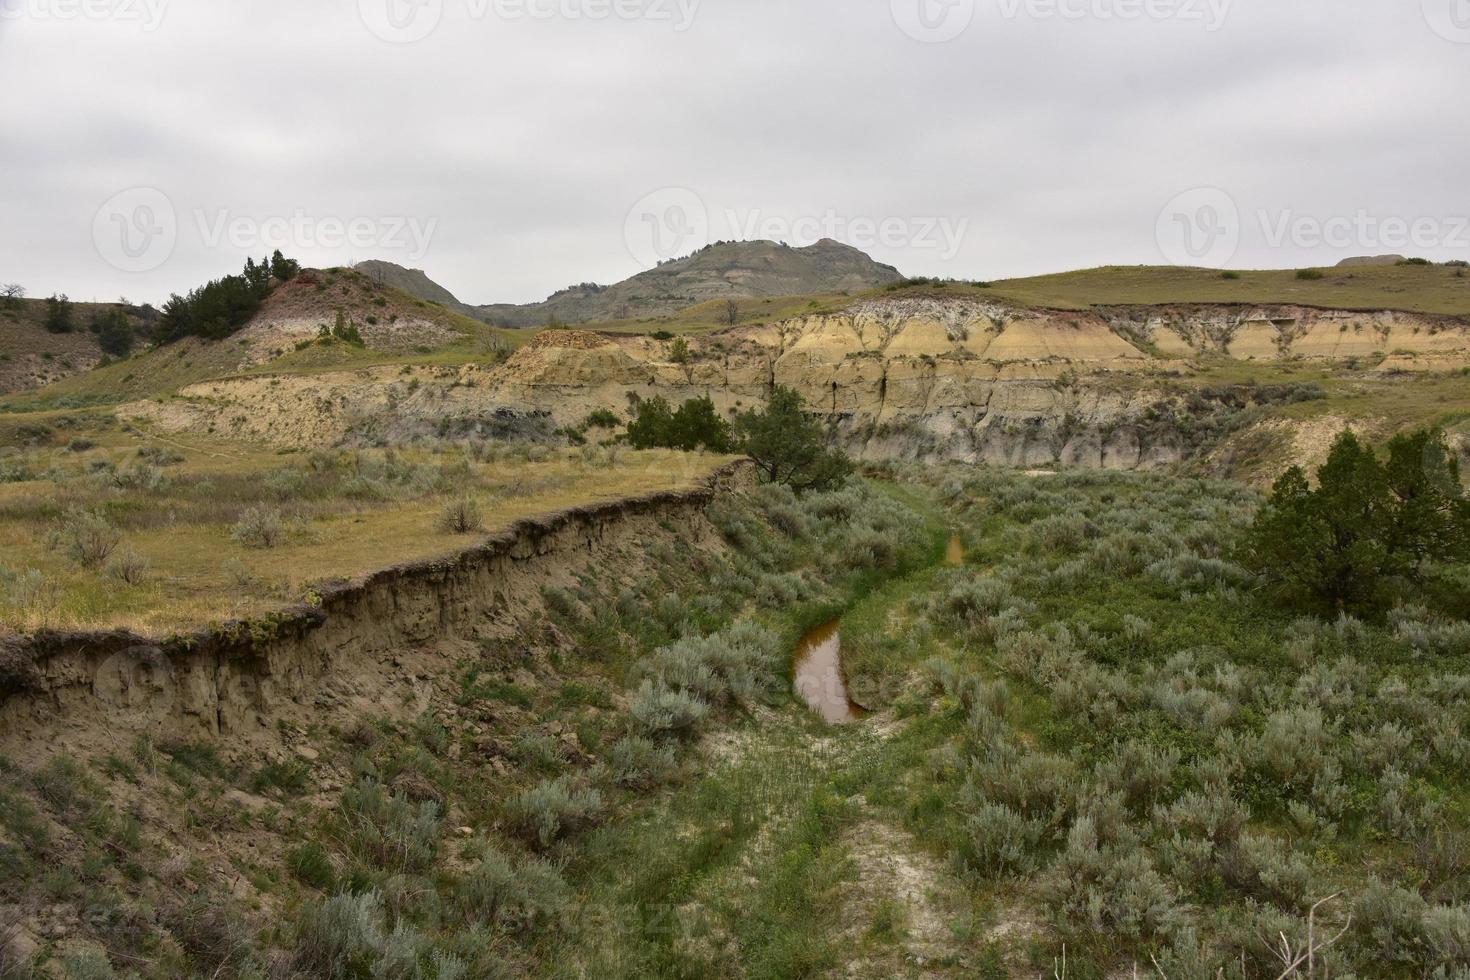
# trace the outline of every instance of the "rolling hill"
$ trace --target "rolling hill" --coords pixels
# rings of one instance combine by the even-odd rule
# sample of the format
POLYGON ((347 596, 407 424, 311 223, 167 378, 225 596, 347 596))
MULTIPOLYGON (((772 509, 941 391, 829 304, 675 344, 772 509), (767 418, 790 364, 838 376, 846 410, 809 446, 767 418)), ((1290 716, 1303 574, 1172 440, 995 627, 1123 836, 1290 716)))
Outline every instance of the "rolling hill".
POLYGON ((559 291, 541 303, 468 306, 422 273, 384 262, 366 262, 356 267, 379 281, 426 301, 438 303, 498 326, 517 327, 633 320, 670 315, 693 305, 728 300, 853 293, 902 281, 897 269, 877 262, 861 251, 826 238, 803 249, 766 241, 717 243, 684 258, 668 262, 612 286, 584 283, 559 291))

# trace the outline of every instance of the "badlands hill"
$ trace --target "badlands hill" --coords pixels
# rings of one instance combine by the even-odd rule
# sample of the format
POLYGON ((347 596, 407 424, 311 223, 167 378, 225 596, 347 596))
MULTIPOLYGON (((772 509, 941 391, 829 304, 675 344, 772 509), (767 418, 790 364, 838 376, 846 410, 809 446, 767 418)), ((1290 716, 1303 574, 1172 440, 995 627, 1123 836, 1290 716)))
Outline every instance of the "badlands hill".
POLYGON ((139 307, 124 303, 72 303, 70 309, 70 329, 64 332, 52 332, 46 328, 48 305, 44 299, 22 299, 7 301, 0 298, 0 393, 29 391, 95 368, 107 358, 91 326, 99 317, 116 312, 122 316, 129 329, 145 330, 157 313, 149 307, 139 307))
MULTIPOLYGON (((27 301, 27 315, 10 317, 0 310, 0 352, 10 353, 10 360, 0 359, 0 368, 19 366, 10 375, 0 369, 0 394, 16 395, 47 385, 38 396, 43 404, 81 405, 169 395, 198 380, 268 369, 275 372, 307 372, 345 368, 355 365, 420 360, 439 363, 502 358, 524 338, 382 284, 363 273, 348 269, 305 270, 293 281, 277 285, 248 325, 223 341, 211 342, 190 338, 156 348, 147 346, 145 317, 132 317, 139 330, 137 346, 131 357, 105 361, 93 337, 84 327, 72 334, 50 335, 40 327, 45 301, 27 301), (362 345, 323 339, 320 334, 336 325, 339 315, 361 335, 362 345)), ((93 311, 91 304, 77 304, 77 322, 87 323, 93 311)))
POLYGON ((682 259, 665 263, 615 285, 580 284, 558 292, 542 302, 531 304, 494 304, 470 308, 418 270, 410 270, 384 262, 363 263, 356 268, 410 294, 504 327, 542 326, 550 322, 574 324, 665 316, 694 305, 714 301, 856 292, 901 281, 902 277, 895 268, 876 262, 860 250, 826 239, 802 249, 767 241, 717 243, 682 259))
POLYGON ((461 302, 449 290, 430 279, 423 270, 406 268, 391 262, 375 260, 358 263, 354 268, 368 276, 377 285, 398 290, 418 300, 436 304, 470 317, 478 317, 476 308, 461 302))
POLYGON ((965 299, 895 295, 863 299, 842 310, 690 337, 686 357, 674 341, 572 330, 543 330, 503 363, 380 365, 353 371, 260 371, 189 385, 177 399, 120 405, 119 415, 175 433, 207 432, 298 447, 434 435, 537 433, 579 425, 595 409, 625 413, 636 398, 711 396, 723 412, 760 402, 774 383, 795 388, 830 425, 834 438, 861 457, 988 462, 1028 467, 1150 468, 1191 461, 1215 472, 1268 477, 1288 462, 1314 455, 1331 435, 1350 422, 1380 435, 1407 425, 1439 420, 1463 430, 1470 417, 1465 371, 1470 365, 1470 323, 1450 318, 1385 311, 1362 313, 1295 307, 1139 307, 1084 313, 1039 310, 965 299))
POLYGON ((1374 267, 1303 280, 1289 272, 1243 273, 1228 279, 1204 270, 1101 270, 991 284, 902 283, 848 297, 744 301, 736 327, 699 322, 709 304, 622 329, 497 330, 351 270, 310 271, 277 289, 250 326, 223 342, 188 341, 144 353, 0 405, 12 413, 103 405, 131 423, 176 438, 204 434, 296 447, 493 435, 543 438, 583 426, 589 413, 604 408, 624 418, 637 398, 710 396, 724 412, 759 403, 776 383, 797 389, 842 445, 863 458, 999 463, 1027 467, 1153 468, 1181 464, 1213 473, 1267 480, 1290 462, 1315 458, 1339 429, 1350 424, 1375 437, 1429 422, 1445 425, 1458 441, 1470 432, 1470 318, 1441 311, 1470 307, 1462 268, 1374 267), (362 331, 362 346, 316 338, 339 311, 362 331))

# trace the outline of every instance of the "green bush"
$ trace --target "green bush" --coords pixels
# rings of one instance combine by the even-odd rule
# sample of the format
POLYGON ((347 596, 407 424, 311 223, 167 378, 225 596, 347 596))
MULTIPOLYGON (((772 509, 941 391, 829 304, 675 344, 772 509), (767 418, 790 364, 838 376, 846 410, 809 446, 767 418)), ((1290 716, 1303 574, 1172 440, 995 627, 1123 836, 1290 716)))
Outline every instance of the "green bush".
POLYGON ((121 541, 121 534, 101 513, 74 507, 68 510, 62 520, 61 531, 67 554, 71 559, 86 568, 94 568, 101 565, 110 557, 121 541))
POLYGON ((675 411, 662 396, 638 402, 633 418, 627 425, 628 443, 637 449, 668 448, 690 451, 702 448, 719 453, 727 453, 736 450, 729 423, 720 416, 712 401, 706 396, 688 400, 675 411))
POLYGON ((515 932, 528 931, 558 915, 569 903, 569 890, 555 867, 537 858, 514 861, 498 850, 490 849, 456 888, 456 904, 465 922, 494 924, 515 932))
POLYGON ((629 788, 646 790, 670 781, 676 775, 678 768, 673 746, 657 744, 650 739, 639 736, 626 736, 613 746, 609 763, 616 784, 629 788))
POLYGON ((1470 555, 1470 508, 1460 483, 1458 460, 1448 449, 1442 432, 1423 430, 1389 440, 1385 463, 1350 432, 1344 432, 1333 445, 1327 461, 1317 472, 1318 485, 1313 489, 1300 467, 1293 467, 1277 481, 1270 499, 1251 529, 1245 549, 1246 560, 1261 575, 1287 592, 1328 606, 1354 608, 1381 604, 1386 585, 1395 578, 1419 579, 1432 562, 1464 562, 1470 555))
POLYGON ((709 706, 695 695, 686 691, 673 690, 645 680, 629 704, 629 714, 634 730, 642 736, 656 740, 671 738, 691 738, 698 733, 709 713, 709 706))
POLYGON ((598 409, 588 414, 583 423, 583 429, 599 428, 604 429, 614 429, 622 426, 622 420, 612 411, 605 409, 598 409))
POLYGON ((317 842, 309 842, 286 851, 286 864, 292 875, 305 884, 322 891, 330 891, 336 880, 336 871, 325 848, 317 842))
POLYGON ((777 386, 772 392, 765 410, 747 410, 736 417, 734 432, 740 449, 753 459, 767 481, 786 484, 799 491, 829 489, 845 481, 852 471, 852 463, 844 454, 828 447, 821 429, 806 411, 800 395, 792 389, 777 386))
POLYGON ((344 791, 339 811, 344 827, 344 839, 351 850, 384 870, 396 873, 422 872, 432 865, 437 853, 441 826, 439 806, 433 802, 414 803, 402 795, 393 794, 376 779, 365 778, 344 791))
POLYGON ((595 824, 602 806, 602 795, 594 788, 578 787, 567 777, 545 781, 513 798, 506 806, 507 817, 513 829, 530 841, 546 848, 562 837, 595 824))
POLYGON ((275 547, 284 541, 285 531, 279 510, 264 505, 247 507, 231 530, 232 539, 248 548, 259 549, 269 549, 275 547))
POLYGON ((462 497, 447 503, 441 510, 437 525, 442 532, 454 534, 467 534, 477 532, 483 529, 483 517, 477 501, 470 497, 462 497))

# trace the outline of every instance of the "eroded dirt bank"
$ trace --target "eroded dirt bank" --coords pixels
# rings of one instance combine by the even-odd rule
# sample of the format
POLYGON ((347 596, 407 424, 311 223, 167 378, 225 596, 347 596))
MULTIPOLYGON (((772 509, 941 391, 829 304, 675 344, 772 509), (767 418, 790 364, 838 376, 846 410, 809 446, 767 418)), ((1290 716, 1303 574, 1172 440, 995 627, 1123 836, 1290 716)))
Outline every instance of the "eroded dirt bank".
POLYGON ((717 548, 719 538, 704 517, 704 509, 718 494, 741 491, 754 481, 751 465, 741 460, 721 468, 696 489, 660 492, 525 520, 452 557, 392 567, 325 591, 317 605, 291 608, 268 620, 232 623, 186 635, 157 638, 125 633, 44 633, 0 641, 0 744, 12 758, 40 757, 58 750, 95 751, 129 742, 135 734, 182 739, 227 736, 236 744, 271 733, 281 721, 318 722, 359 709, 389 710, 412 697, 431 664, 454 659, 456 642, 514 639, 526 625, 544 615, 542 588, 570 583, 588 575, 634 577, 648 563, 647 545, 675 525, 683 548, 717 548))
POLYGON ((674 401, 708 394, 723 412, 760 403, 775 383, 794 388, 850 452, 865 458, 1150 470, 1221 449, 1243 410, 1289 403, 1303 393, 1289 385, 1179 387, 1204 358, 1254 364, 1358 362, 1368 375, 1443 373, 1470 365, 1470 326, 1458 319, 1415 314, 1318 310, 1301 307, 1200 306, 1125 308, 1080 312, 1023 309, 971 300, 897 299, 863 302, 848 309, 688 338, 684 346, 650 336, 613 336, 573 330, 544 331, 503 364, 421 369, 373 368, 355 372, 232 378, 191 385, 175 400, 127 405, 121 414, 170 431, 212 432, 292 446, 441 434, 525 433, 578 424, 594 409, 626 413, 631 398, 662 396, 674 401))

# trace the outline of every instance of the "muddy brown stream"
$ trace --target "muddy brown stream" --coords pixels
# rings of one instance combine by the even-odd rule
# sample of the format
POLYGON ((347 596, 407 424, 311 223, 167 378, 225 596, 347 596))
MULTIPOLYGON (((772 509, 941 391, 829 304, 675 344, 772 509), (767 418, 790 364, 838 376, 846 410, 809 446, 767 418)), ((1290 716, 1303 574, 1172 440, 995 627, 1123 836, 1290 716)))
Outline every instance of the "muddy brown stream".
MULTIPOLYGON (((830 724, 845 724, 861 720, 871 713, 853 700, 848 690, 841 658, 840 620, 832 620, 808 631, 797 644, 794 660, 795 692, 830 724)), ((950 565, 961 565, 964 560, 964 549, 959 534, 951 535, 946 547, 945 562, 950 565)))
POLYGON ((869 712, 853 701, 849 695, 841 663, 840 621, 834 620, 809 630, 797 645, 794 669, 796 693, 830 724, 847 724, 867 717, 869 712))

